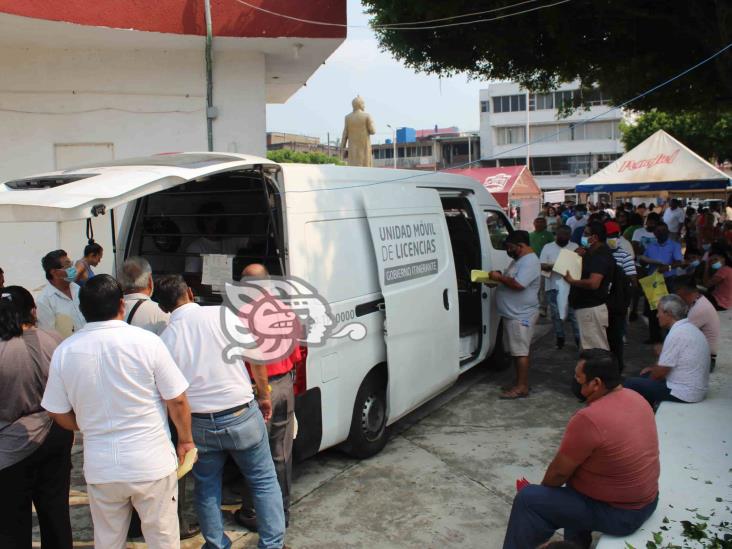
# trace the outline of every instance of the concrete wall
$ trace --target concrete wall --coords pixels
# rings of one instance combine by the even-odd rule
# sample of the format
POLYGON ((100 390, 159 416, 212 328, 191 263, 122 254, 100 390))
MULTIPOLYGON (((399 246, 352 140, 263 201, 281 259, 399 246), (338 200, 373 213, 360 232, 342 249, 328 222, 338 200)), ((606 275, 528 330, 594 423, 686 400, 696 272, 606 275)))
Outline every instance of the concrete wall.
MULTIPOLYGON (((111 144, 115 159, 171 151, 206 150, 205 85, 203 42, 200 50, 108 50, 18 49, 0 48, 0 126, 0 181, 56 169, 56 145, 83 144, 111 144)), ((265 155, 265 59, 263 54, 223 51, 215 53, 214 74, 214 104, 219 108, 219 116, 214 122, 214 146, 215 150, 265 155)))
MULTIPOLYGON (((174 151, 206 150, 205 79, 203 51, 82 50, 0 49, 0 181, 66 168, 72 164, 174 151)), ((214 150, 265 155, 265 59, 262 53, 216 52, 214 68, 214 102, 220 113, 214 123, 214 150)), ((46 252, 63 247, 74 260, 79 258, 86 243, 84 222, 61 224, 0 224, 0 264, 5 271, 7 284, 18 283, 34 290, 45 284, 39 261, 46 252)), ((96 240, 105 247, 105 257, 97 272, 113 272, 113 259, 108 216, 94 220, 96 240)), ((122 211, 116 213, 119 224, 122 211)))

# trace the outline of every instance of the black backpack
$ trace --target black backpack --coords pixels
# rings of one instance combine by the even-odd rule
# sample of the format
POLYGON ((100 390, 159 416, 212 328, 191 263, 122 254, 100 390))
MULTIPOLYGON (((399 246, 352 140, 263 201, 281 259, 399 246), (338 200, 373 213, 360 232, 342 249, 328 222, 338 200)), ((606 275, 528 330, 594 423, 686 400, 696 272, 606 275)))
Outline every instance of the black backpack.
POLYGON ((630 279, 625 273, 622 267, 617 264, 613 258, 613 263, 614 269, 612 272, 612 278, 609 285, 606 306, 610 314, 624 315, 626 313, 632 298, 633 287, 630 279))

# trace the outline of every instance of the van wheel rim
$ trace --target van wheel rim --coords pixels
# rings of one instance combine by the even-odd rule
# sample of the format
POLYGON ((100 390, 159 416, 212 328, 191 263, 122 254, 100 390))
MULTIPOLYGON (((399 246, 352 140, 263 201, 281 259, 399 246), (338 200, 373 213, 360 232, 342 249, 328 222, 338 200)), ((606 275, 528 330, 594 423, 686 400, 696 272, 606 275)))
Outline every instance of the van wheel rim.
POLYGON ((362 431, 365 437, 368 442, 373 442, 379 439, 383 431, 385 415, 383 401, 375 395, 370 395, 365 401, 362 410, 362 431))

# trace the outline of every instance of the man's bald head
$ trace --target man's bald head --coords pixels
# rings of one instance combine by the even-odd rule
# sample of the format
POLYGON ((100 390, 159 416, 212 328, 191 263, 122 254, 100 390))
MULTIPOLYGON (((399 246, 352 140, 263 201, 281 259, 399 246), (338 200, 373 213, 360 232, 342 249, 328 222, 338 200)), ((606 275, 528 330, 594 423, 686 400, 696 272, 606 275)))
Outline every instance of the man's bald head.
POLYGON ((269 272, 264 265, 256 263, 252 263, 254 264, 247 265, 242 272, 242 277, 261 278, 265 278, 269 276, 269 272))

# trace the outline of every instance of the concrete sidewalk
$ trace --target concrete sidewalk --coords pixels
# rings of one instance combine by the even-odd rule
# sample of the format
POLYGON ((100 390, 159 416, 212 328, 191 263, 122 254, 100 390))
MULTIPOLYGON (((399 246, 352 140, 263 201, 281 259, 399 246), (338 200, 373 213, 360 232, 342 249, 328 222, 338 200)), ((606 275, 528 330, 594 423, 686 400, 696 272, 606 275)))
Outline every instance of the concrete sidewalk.
MULTIPOLYGON (((296 466, 292 514, 286 543, 295 548, 425 547, 430 548, 453 547, 500 548, 515 489, 515 478, 523 476, 538 483, 558 446, 568 419, 581 406, 569 391, 578 352, 572 342, 557 352, 548 320, 543 319, 538 327, 542 335, 532 346, 531 375, 532 392, 528 398, 512 401, 498 400, 499 387, 511 381, 513 371, 494 372, 482 367, 467 373, 453 388, 393 426, 389 443, 379 455, 367 460, 353 460, 332 449, 296 466)), ((75 458, 73 488, 77 504, 71 510, 77 546, 90 546, 93 536, 84 491, 79 454, 75 458)), ((638 321, 630 324, 626 348, 626 374, 632 375, 653 361, 652 348, 641 343, 648 337, 645 323, 638 321)), ((229 514, 227 521, 235 547, 255 547, 257 538, 236 525, 229 514)), ((728 335, 724 339, 715 376, 729 375, 732 340, 728 335)), ((182 547, 201 547, 201 537, 184 542, 182 547)), ((722 330, 732 335, 728 324, 722 330)), ((142 542, 128 547, 146 547, 142 542)))

